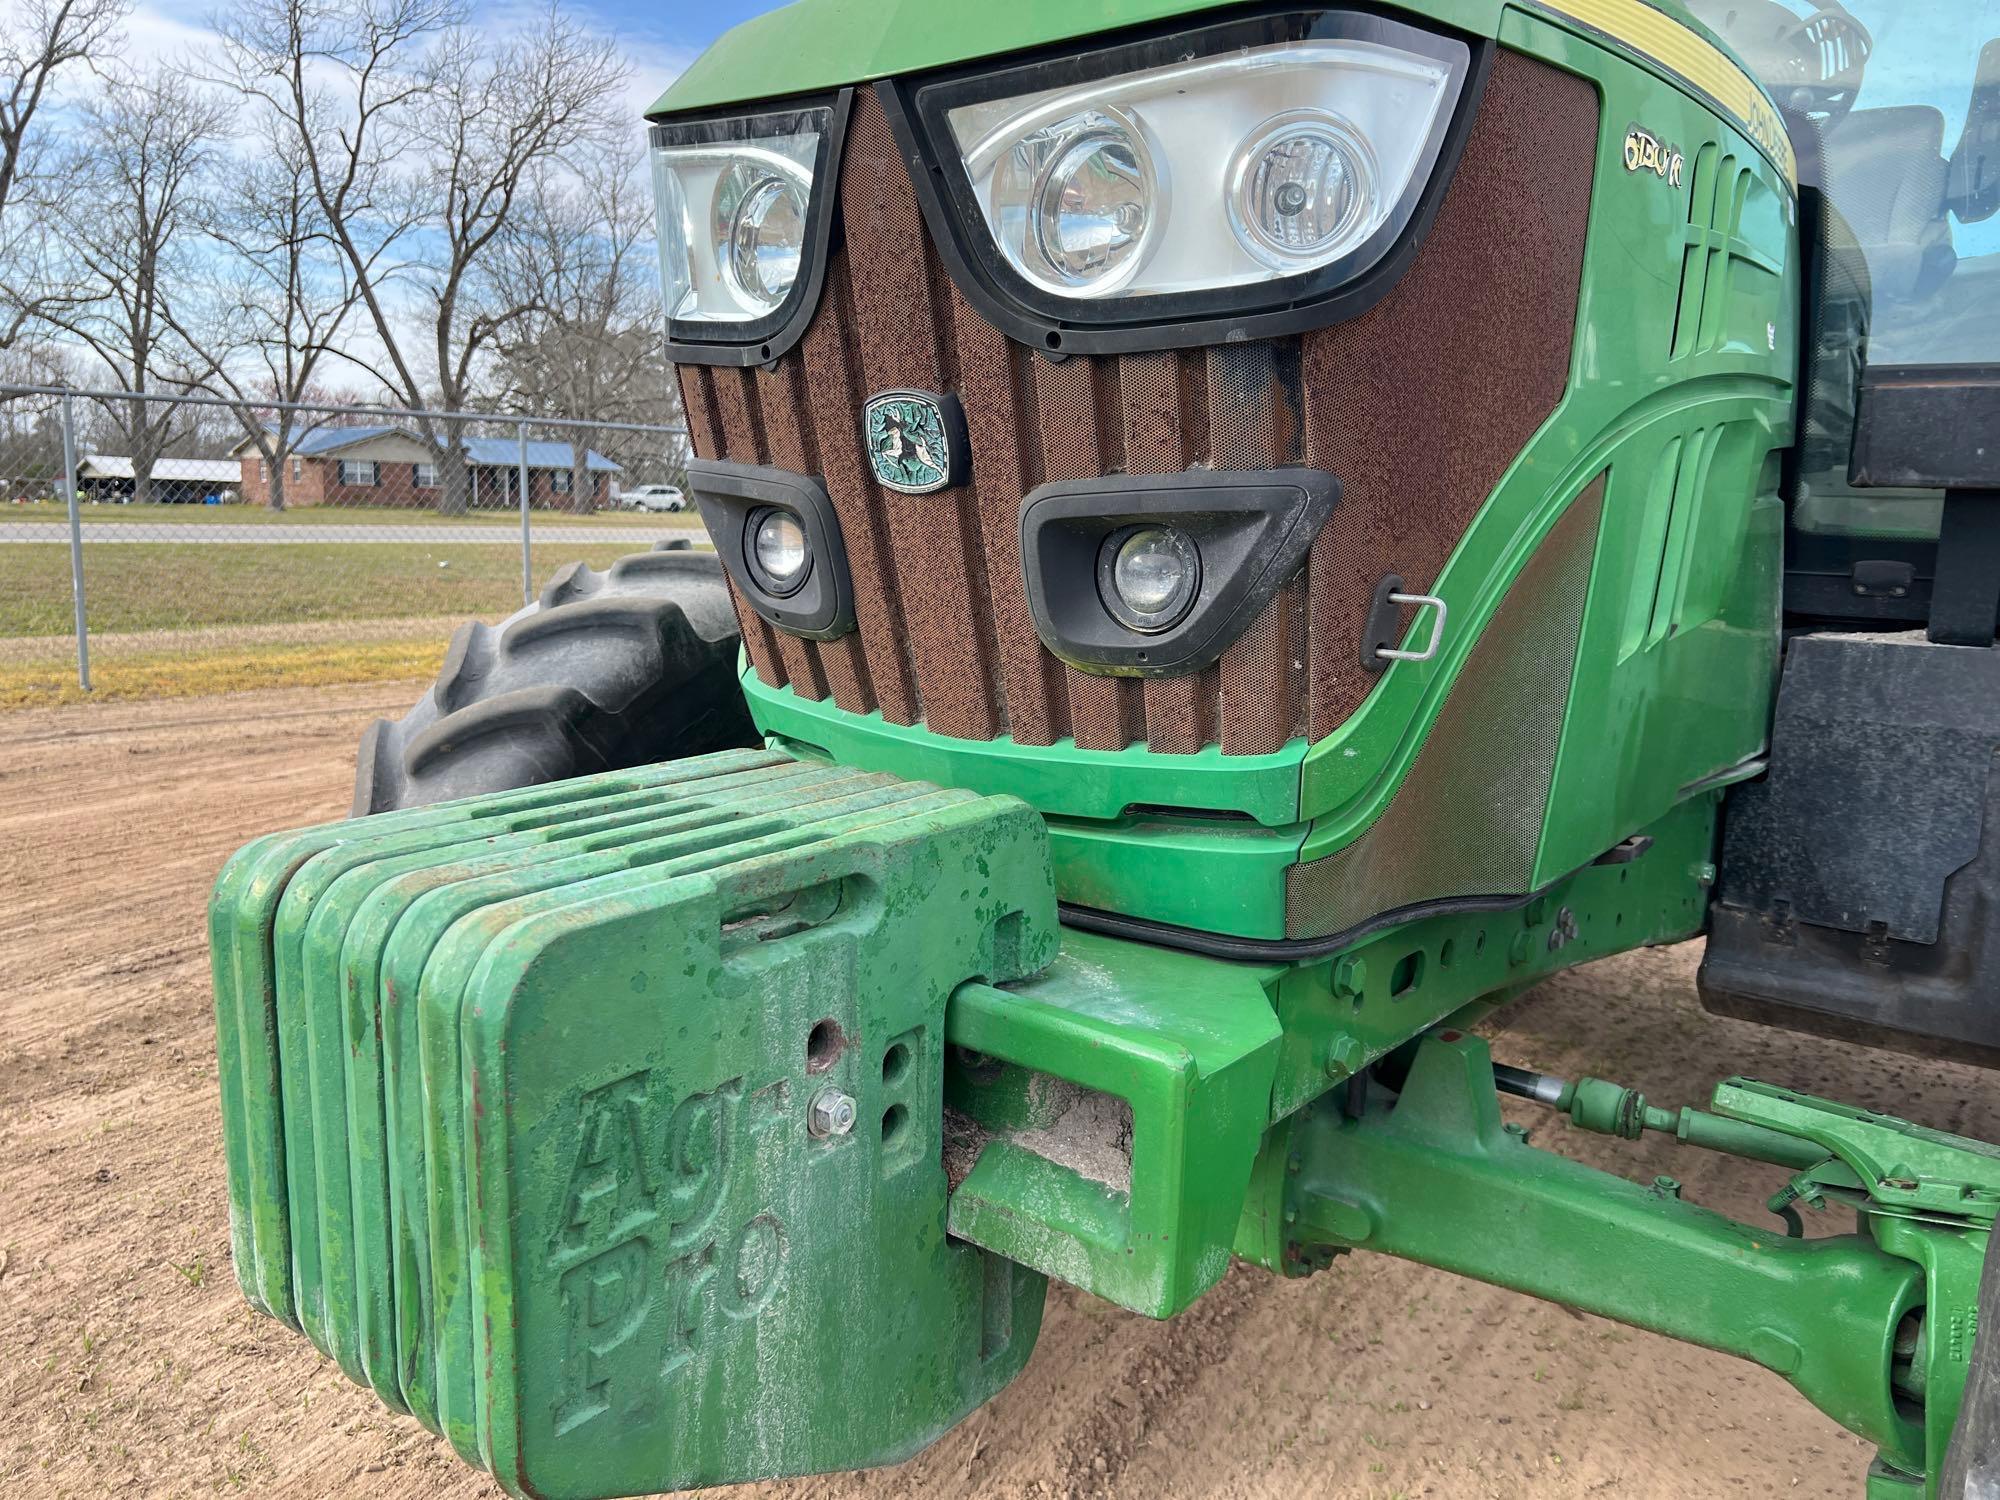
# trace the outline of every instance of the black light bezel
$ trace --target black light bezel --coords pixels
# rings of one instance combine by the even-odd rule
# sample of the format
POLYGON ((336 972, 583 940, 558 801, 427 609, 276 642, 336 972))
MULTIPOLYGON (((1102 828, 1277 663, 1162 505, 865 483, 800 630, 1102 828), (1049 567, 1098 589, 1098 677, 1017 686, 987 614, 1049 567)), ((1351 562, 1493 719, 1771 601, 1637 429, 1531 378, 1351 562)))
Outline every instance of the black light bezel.
POLYGON ((1052 355, 1129 353, 1279 336, 1321 327, 1361 314, 1380 300, 1406 271, 1427 234, 1464 149, 1492 62, 1491 40, 1441 28, 1424 29, 1362 7, 1304 8, 1292 5, 1204 26, 1174 25, 1079 49, 1073 42, 997 68, 987 62, 875 85, 902 155, 909 164, 927 228, 955 285, 988 322, 1018 341, 1052 355), (1067 299, 1035 286, 1006 262, 984 220, 945 115, 962 105, 1052 88, 1073 86, 1235 49, 1302 39, 1328 19, 1342 23, 1341 36, 1377 41, 1447 61, 1451 44, 1463 45, 1469 53, 1451 116, 1419 162, 1415 203, 1407 222, 1387 225, 1339 261, 1298 275, 1230 287, 1129 298, 1067 299), (1344 268, 1367 260, 1358 273, 1344 268))
POLYGON ((1303 466, 1249 471, 1194 470, 1158 475, 1111 475, 1045 484, 1023 496, 1018 513, 1021 564, 1029 612, 1038 636, 1051 653, 1077 669, 1101 675, 1155 677, 1194 672, 1212 664, 1255 621, 1280 585, 1295 573, 1338 501, 1341 485, 1332 474, 1303 466), (1198 554, 1200 572, 1191 600, 1165 628, 1137 629, 1118 616, 1102 593, 1102 563, 1108 542, 1136 527, 1172 528, 1187 538, 1198 554))
POLYGON ((687 465, 687 482, 726 573, 756 613, 776 627, 809 640, 834 640, 855 629, 854 596, 839 518, 821 480, 773 468, 697 458, 687 465), (749 522, 769 509, 784 510, 797 518, 805 535, 808 563, 798 583, 783 593, 773 593, 765 584, 761 569, 755 564, 749 522))
POLYGON ((806 241, 800 274, 782 305, 760 318, 730 322, 667 318, 665 349, 670 362, 740 367, 771 362, 789 351, 800 340, 818 307, 838 216, 838 175, 853 93, 848 87, 832 94, 761 106, 756 111, 703 115, 651 122, 647 147, 749 142, 817 127, 819 136, 807 209, 806 241))

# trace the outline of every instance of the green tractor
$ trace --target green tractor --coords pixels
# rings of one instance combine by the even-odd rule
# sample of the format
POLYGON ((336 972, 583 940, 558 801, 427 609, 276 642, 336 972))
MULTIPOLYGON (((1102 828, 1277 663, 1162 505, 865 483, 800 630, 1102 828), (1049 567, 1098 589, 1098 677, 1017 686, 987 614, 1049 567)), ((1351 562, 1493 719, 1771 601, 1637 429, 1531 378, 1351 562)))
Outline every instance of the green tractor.
POLYGON ((2000 1311, 2000 1148, 1749 1079, 1720 1082, 1708 1110, 1659 1108, 1617 1083, 1498 1067, 1468 1024, 1553 972, 1624 950, 1706 936, 1705 1004, 1811 1032, 1991 1063, 2000 1050, 2000 87, 2000 11, 1988 0, 1795 8, 1762 0, 1429 0, 1353 5, 805 0, 728 33, 650 116, 669 338, 696 455, 687 482, 716 546, 567 571, 513 621, 464 629, 426 700, 364 744, 354 820, 260 839, 220 876, 211 917, 235 1265, 244 1293, 518 1495, 606 1497, 898 1462, 992 1399, 1029 1357, 1050 1276, 1148 1317, 1174 1317, 1239 1261, 1302 1277, 1357 1249, 1405 1257, 1737 1355, 1771 1369, 1875 1449, 1870 1500, 2000 1494, 2000 1311), (1653 1131, 1770 1166, 1770 1218, 1747 1224, 1538 1148, 1499 1108, 1507 1094, 1622 1138, 1653 1131))

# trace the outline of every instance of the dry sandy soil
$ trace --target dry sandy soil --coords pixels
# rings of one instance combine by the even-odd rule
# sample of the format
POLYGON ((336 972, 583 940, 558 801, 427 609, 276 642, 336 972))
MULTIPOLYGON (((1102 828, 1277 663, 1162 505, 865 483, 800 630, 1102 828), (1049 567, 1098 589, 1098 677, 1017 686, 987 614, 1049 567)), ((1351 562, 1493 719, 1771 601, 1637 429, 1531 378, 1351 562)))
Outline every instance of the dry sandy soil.
MULTIPOLYGON (((293 1334, 248 1310, 230 1273, 202 913, 209 884, 228 852, 254 834, 343 812, 353 743, 366 718, 410 702, 416 687, 377 686, 15 713, 0 727, 0 1237, 0 1486, 9 1495, 209 1492, 469 1496, 495 1493, 411 1421, 387 1414, 293 1334)), ((1767 1495, 1858 1496, 1867 1452, 1761 1370, 1418 1267, 1357 1254, 1312 1280, 1288 1283, 1240 1269, 1181 1319, 1158 1325, 1059 1289, 1029 1369, 999 1400, 903 1468, 743 1490, 744 1495, 1391 1497, 1767 1495)), ((1975 1134, 2000 1133, 2000 1095, 1988 1073, 1807 1040, 1704 1016, 1691 992, 1695 952, 1685 949, 1615 959, 1547 984, 1492 1023, 1498 1056, 1568 1074, 1592 1072, 1644 1087, 1659 1104, 1698 1101, 1718 1074, 1743 1071, 1975 1134)), ((1670 1170, 1699 1201, 1756 1219, 1772 1174, 1661 1143, 1636 1146, 1572 1135, 1543 1119, 1539 1139, 1639 1178, 1670 1170)))

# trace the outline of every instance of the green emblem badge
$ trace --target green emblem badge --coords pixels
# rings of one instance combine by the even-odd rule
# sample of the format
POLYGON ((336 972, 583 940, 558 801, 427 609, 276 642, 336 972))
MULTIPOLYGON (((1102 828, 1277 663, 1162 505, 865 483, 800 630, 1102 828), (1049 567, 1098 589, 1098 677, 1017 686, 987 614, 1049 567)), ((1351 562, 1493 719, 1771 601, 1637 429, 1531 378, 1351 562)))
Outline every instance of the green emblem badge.
POLYGON ((883 486, 906 494, 923 495, 963 482, 967 444, 962 411, 956 397, 909 390, 890 390, 873 395, 863 406, 864 438, 875 477, 883 486))

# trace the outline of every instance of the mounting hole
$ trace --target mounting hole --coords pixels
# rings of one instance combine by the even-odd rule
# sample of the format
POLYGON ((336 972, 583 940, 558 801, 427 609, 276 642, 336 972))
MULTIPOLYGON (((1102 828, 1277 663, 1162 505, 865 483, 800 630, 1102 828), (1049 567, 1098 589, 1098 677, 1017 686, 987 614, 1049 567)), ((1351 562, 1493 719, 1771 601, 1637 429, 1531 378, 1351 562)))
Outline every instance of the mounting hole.
POLYGON ((1455 941, 1448 938, 1441 944, 1438 955, 1438 961, 1440 968, 1447 969, 1451 967, 1455 957, 1455 941))
POLYGON ((1390 979, 1390 998, 1400 998, 1418 987, 1422 982, 1424 963, 1424 953, 1420 950, 1415 950, 1403 956, 1393 968, 1390 979))
POLYGON ((1477 932, 1474 943, 1474 952, 1475 956, 1483 955, 1487 934, 1483 928, 1477 932))
POLYGON ((806 1046, 806 1066, 808 1073, 821 1073, 831 1068, 845 1047, 845 1037, 836 1021, 828 1017, 815 1024, 809 1033, 806 1046))
POLYGON ((909 1047, 905 1044, 897 1043, 889 1048, 882 1059, 882 1076, 884 1083, 892 1085, 900 1082, 908 1072, 911 1060, 909 1047))
POLYGON ((882 1143, 885 1148, 893 1145, 899 1140, 907 1125, 908 1113, 904 1105, 898 1104, 890 1107, 882 1116, 882 1143))
POLYGON ((1060 348, 1062 342, 1060 333, 1054 330, 1050 330, 1045 335, 1046 346, 1051 349, 1060 348))

